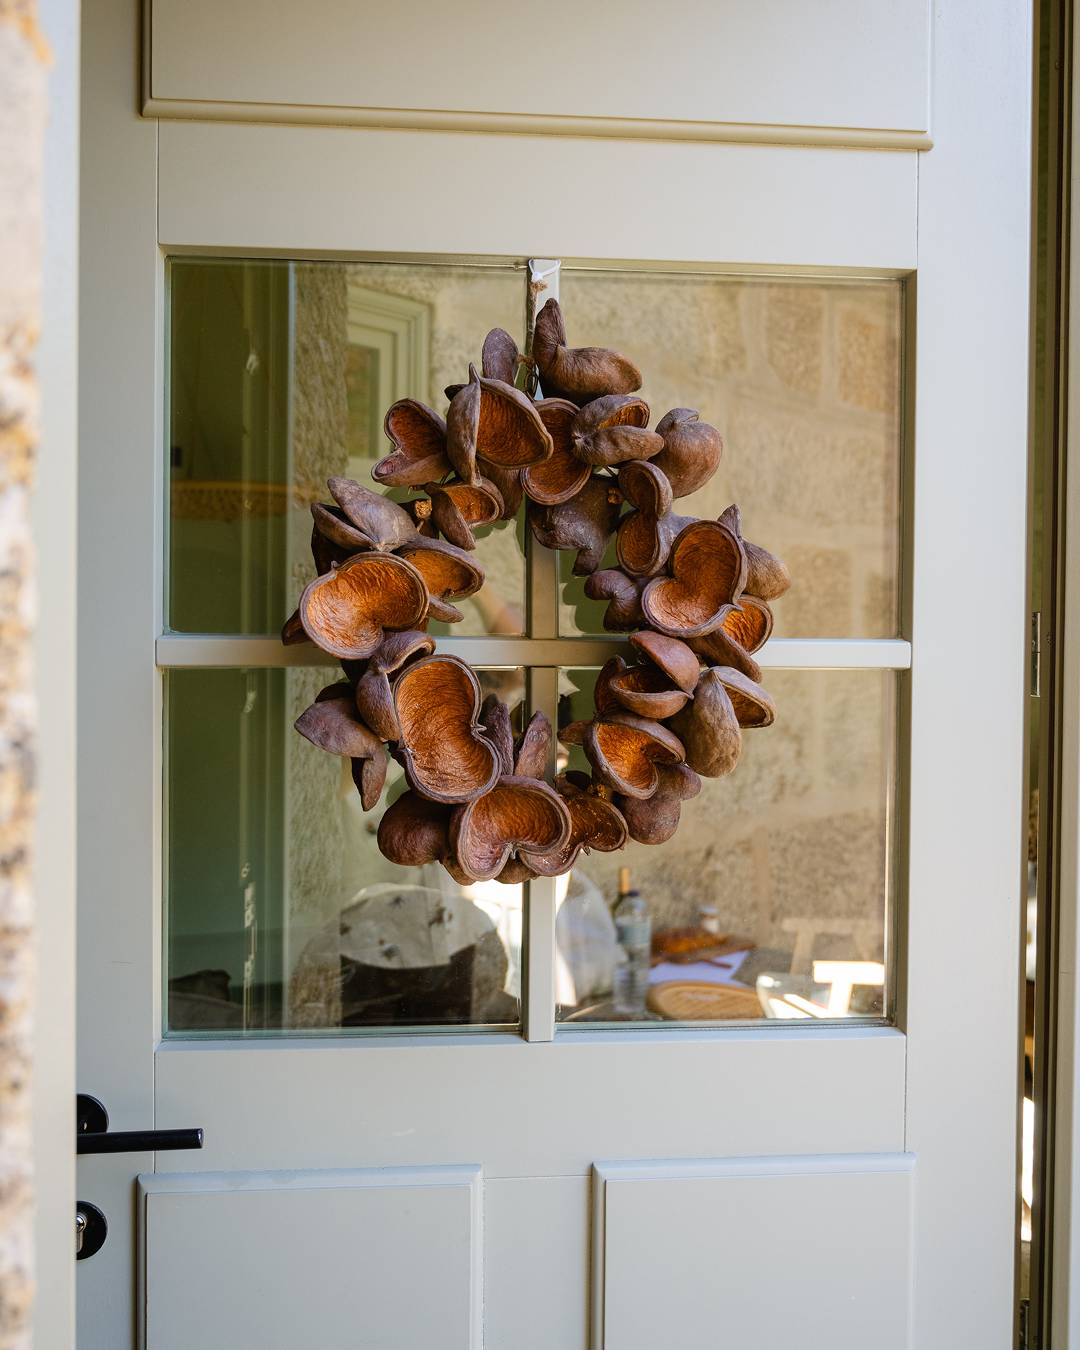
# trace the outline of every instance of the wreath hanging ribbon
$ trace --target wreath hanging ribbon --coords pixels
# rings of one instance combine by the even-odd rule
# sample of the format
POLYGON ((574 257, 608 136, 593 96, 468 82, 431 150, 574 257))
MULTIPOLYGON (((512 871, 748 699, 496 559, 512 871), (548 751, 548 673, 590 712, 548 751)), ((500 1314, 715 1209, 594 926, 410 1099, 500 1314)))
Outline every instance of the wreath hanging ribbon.
POLYGON ((310 641, 340 660, 345 679, 324 689, 295 725, 316 746, 349 759, 364 811, 375 807, 385 786, 388 752, 402 765, 409 787, 381 817, 377 843, 387 859, 407 867, 440 861, 460 884, 493 879, 509 883, 568 872, 581 852, 621 850, 629 838, 656 845, 674 836, 683 801, 699 794, 701 778, 728 775, 739 762, 743 729, 770 726, 775 710, 754 657, 773 629, 769 602, 787 590, 790 576, 781 560, 743 538, 739 507, 730 505, 716 521, 678 516, 672 504, 700 488, 716 472, 724 447, 719 433, 690 408, 674 408, 649 431, 650 408, 639 395, 642 374, 628 358, 606 348, 570 348, 558 302, 549 299, 536 318, 531 358, 522 357, 509 333, 495 328, 484 340, 480 374, 470 365, 468 383, 449 387, 446 419, 414 399, 399 400, 386 412, 384 427, 393 448, 371 471, 377 484, 423 492, 403 506, 345 477, 327 481, 333 504, 313 504, 312 552, 317 573, 281 632, 284 643, 310 641), (593 772, 571 771, 544 781, 553 728, 539 711, 515 740, 507 706, 493 694, 484 699, 469 663, 438 651, 426 623, 462 619, 455 602, 479 591, 485 574, 473 556, 476 527, 516 517, 524 499, 532 534, 546 548, 577 550, 573 568, 590 598, 607 601, 604 628, 629 634, 629 657, 611 657, 595 682, 593 719, 563 728, 563 743, 581 746, 593 772), (598 571, 613 534, 618 567, 598 571), (514 384, 521 373, 545 395, 535 399, 514 384))

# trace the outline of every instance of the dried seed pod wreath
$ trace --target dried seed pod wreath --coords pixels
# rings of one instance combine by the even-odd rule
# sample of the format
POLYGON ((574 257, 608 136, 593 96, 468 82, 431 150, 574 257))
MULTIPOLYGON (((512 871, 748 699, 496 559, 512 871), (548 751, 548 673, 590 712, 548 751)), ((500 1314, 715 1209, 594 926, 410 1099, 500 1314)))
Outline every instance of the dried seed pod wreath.
POLYGON ((716 521, 675 515, 672 503, 700 488, 719 467, 722 437, 692 409, 673 408, 649 431, 650 408, 640 396, 641 374, 629 359, 604 348, 569 348, 558 302, 550 299, 537 316, 530 362, 503 329, 492 330, 483 344, 480 373, 471 365, 466 383, 449 387, 446 418, 411 398, 392 405, 383 424, 393 448, 373 469, 376 483, 421 493, 402 506, 346 478, 328 480, 332 504, 313 506, 312 551, 317 572, 281 632, 284 643, 310 641, 341 660, 346 679, 326 687, 295 724, 301 734, 330 753, 348 757, 364 810, 375 807, 384 787, 388 753, 403 766, 408 788, 382 815, 377 838, 385 857, 406 867, 440 861, 457 881, 516 881, 568 872, 583 850, 618 851, 630 839, 656 845, 675 835, 683 801, 700 792, 700 776, 723 776, 737 767, 744 730, 771 725, 775 711, 754 656, 772 633, 770 602, 789 587, 789 575, 780 559, 744 539, 739 508, 731 505, 716 521), (456 657, 438 654, 426 623, 463 618, 453 602, 478 592, 485 575, 473 557, 476 527, 515 517, 524 498, 532 534, 547 548, 576 550, 574 573, 586 576, 586 595, 607 601, 605 628, 630 634, 627 655, 612 657, 596 679, 593 719, 563 728, 561 740, 581 746, 593 772, 570 771, 545 782, 553 728, 538 712, 515 742, 507 706, 492 695, 484 701, 473 669, 456 657), (522 366, 530 366, 544 396, 533 399, 514 385, 522 366), (618 567, 597 570, 614 536, 618 567))

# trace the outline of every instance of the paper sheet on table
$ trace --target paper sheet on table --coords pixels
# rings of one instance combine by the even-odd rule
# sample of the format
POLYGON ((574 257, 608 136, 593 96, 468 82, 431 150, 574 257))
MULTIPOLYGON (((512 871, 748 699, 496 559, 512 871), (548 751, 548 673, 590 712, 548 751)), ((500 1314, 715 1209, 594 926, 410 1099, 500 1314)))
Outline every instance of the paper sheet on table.
POLYGON ((745 950, 718 956, 708 961, 685 963, 661 962, 651 968, 650 983, 660 983, 675 980, 687 980, 721 984, 738 983, 735 975, 749 953, 745 950))

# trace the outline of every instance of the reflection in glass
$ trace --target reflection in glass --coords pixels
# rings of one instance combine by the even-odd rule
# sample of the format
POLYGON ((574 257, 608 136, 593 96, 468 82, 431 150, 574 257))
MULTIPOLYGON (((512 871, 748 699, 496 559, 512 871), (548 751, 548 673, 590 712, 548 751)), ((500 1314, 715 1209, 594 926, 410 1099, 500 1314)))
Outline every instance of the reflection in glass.
MULTIPOLYGON (((616 901, 619 869, 624 866, 648 905, 652 934, 649 994, 642 1021, 699 1021, 884 1015, 888 1002, 883 980, 893 869, 890 835, 894 771, 896 676, 888 671, 767 671, 766 676, 779 713, 772 728, 744 731, 742 758, 733 775, 703 782, 700 796, 684 803, 676 836, 657 848, 631 842, 623 852, 582 854, 571 875, 557 880, 557 994, 560 1018, 577 1022, 618 1022, 611 997, 616 963, 621 958, 611 911, 616 901)), ((560 676, 560 726, 591 714, 595 670, 564 670, 560 676)), ((559 766, 589 770, 579 748, 562 748, 559 766)))
MULTIPOLYGON (((497 325, 522 333, 524 287, 520 268, 225 260, 177 258, 169 263, 169 625, 176 631, 275 635, 312 572, 310 503, 326 499, 326 478, 341 473, 372 487, 369 471, 389 446, 381 428, 384 412, 397 398, 414 397, 445 413, 444 385, 464 380, 488 329, 497 325)), ((456 634, 522 633, 524 607, 524 559, 520 524, 505 522, 479 530, 477 555, 489 578, 479 594, 461 605, 466 618, 454 627, 456 634)), ((415 494, 397 489, 391 494, 403 501, 415 494)))
MULTIPOLYGON (((562 269, 561 301, 572 343, 609 345, 630 356, 643 372, 654 426, 669 408, 691 406, 724 434, 725 450, 718 471, 706 486, 675 503, 676 514, 714 518, 731 502, 739 502, 747 535, 787 561, 794 580, 789 593, 774 604, 777 637, 896 636, 901 452, 900 408, 902 285, 896 281, 788 280, 562 269)), ((561 559, 564 584, 560 624, 563 634, 602 632, 603 604, 586 600, 581 579, 570 579, 568 561, 561 559)))
MULTIPOLYGON (((522 887, 483 883, 461 889, 438 864, 409 870, 390 863, 379 852, 375 836, 382 813, 406 785, 394 763, 383 800, 373 812, 363 814, 346 761, 329 756, 293 732, 293 721, 335 673, 327 668, 174 670, 166 676, 167 750, 167 1030, 177 1036, 247 1032, 461 1024, 516 1025, 519 1021, 522 887)), ((496 692, 511 706, 519 731, 525 676, 514 669, 478 673, 485 693, 496 692)))

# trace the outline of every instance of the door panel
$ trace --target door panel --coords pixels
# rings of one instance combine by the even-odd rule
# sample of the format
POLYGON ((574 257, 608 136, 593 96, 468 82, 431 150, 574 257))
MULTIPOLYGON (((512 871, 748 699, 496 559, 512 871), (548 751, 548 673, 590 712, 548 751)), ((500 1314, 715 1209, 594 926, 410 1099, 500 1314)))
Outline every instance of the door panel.
POLYGON ((193 1347, 314 1346, 327 1350, 350 1350, 360 1344, 400 1350, 437 1345, 452 1350, 478 1350, 481 1345, 481 1176, 478 1168, 417 1169, 401 1172, 227 1173, 165 1178, 152 1175, 139 1178, 141 1237, 145 1257, 142 1325, 144 1350, 189 1350, 193 1347))
POLYGON ((247 116, 387 126, 472 126, 493 130, 548 128, 556 118, 560 129, 602 121, 605 134, 642 134, 642 123, 666 123, 666 135, 732 136, 731 123, 792 139, 794 128, 811 128, 835 140, 862 129, 871 144, 914 143, 928 129, 929 7, 925 0, 834 0, 828 5, 805 6, 794 0, 760 0, 750 11, 738 1, 684 4, 665 15, 663 43, 648 41, 656 10, 642 2, 584 9, 568 0, 555 0, 545 8, 542 24, 529 25, 515 8, 487 2, 452 11, 433 0, 418 0, 374 11, 339 0, 320 0, 300 14, 262 0, 235 0, 226 13, 211 0, 151 0, 147 29, 149 110, 160 116, 183 114, 185 103, 209 104, 248 105, 247 116), (556 58, 529 77, 530 58, 562 33, 573 33, 573 42, 558 42, 556 58), (408 53, 408 81, 403 81, 402 54, 408 53))
POLYGON ((669 1166, 660 1163, 598 1164, 594 1182, 593 1346, 598 1350, 649 1350, 664 1343, 683 1350, 709 1350, 718 1344, 753 1345, 763 1337, 774 1345, 828 1345, 836 1350, 906 1350, 909 1345, 913 1157, 898 1154, 869 1157, 772 1158, 669 1166))

